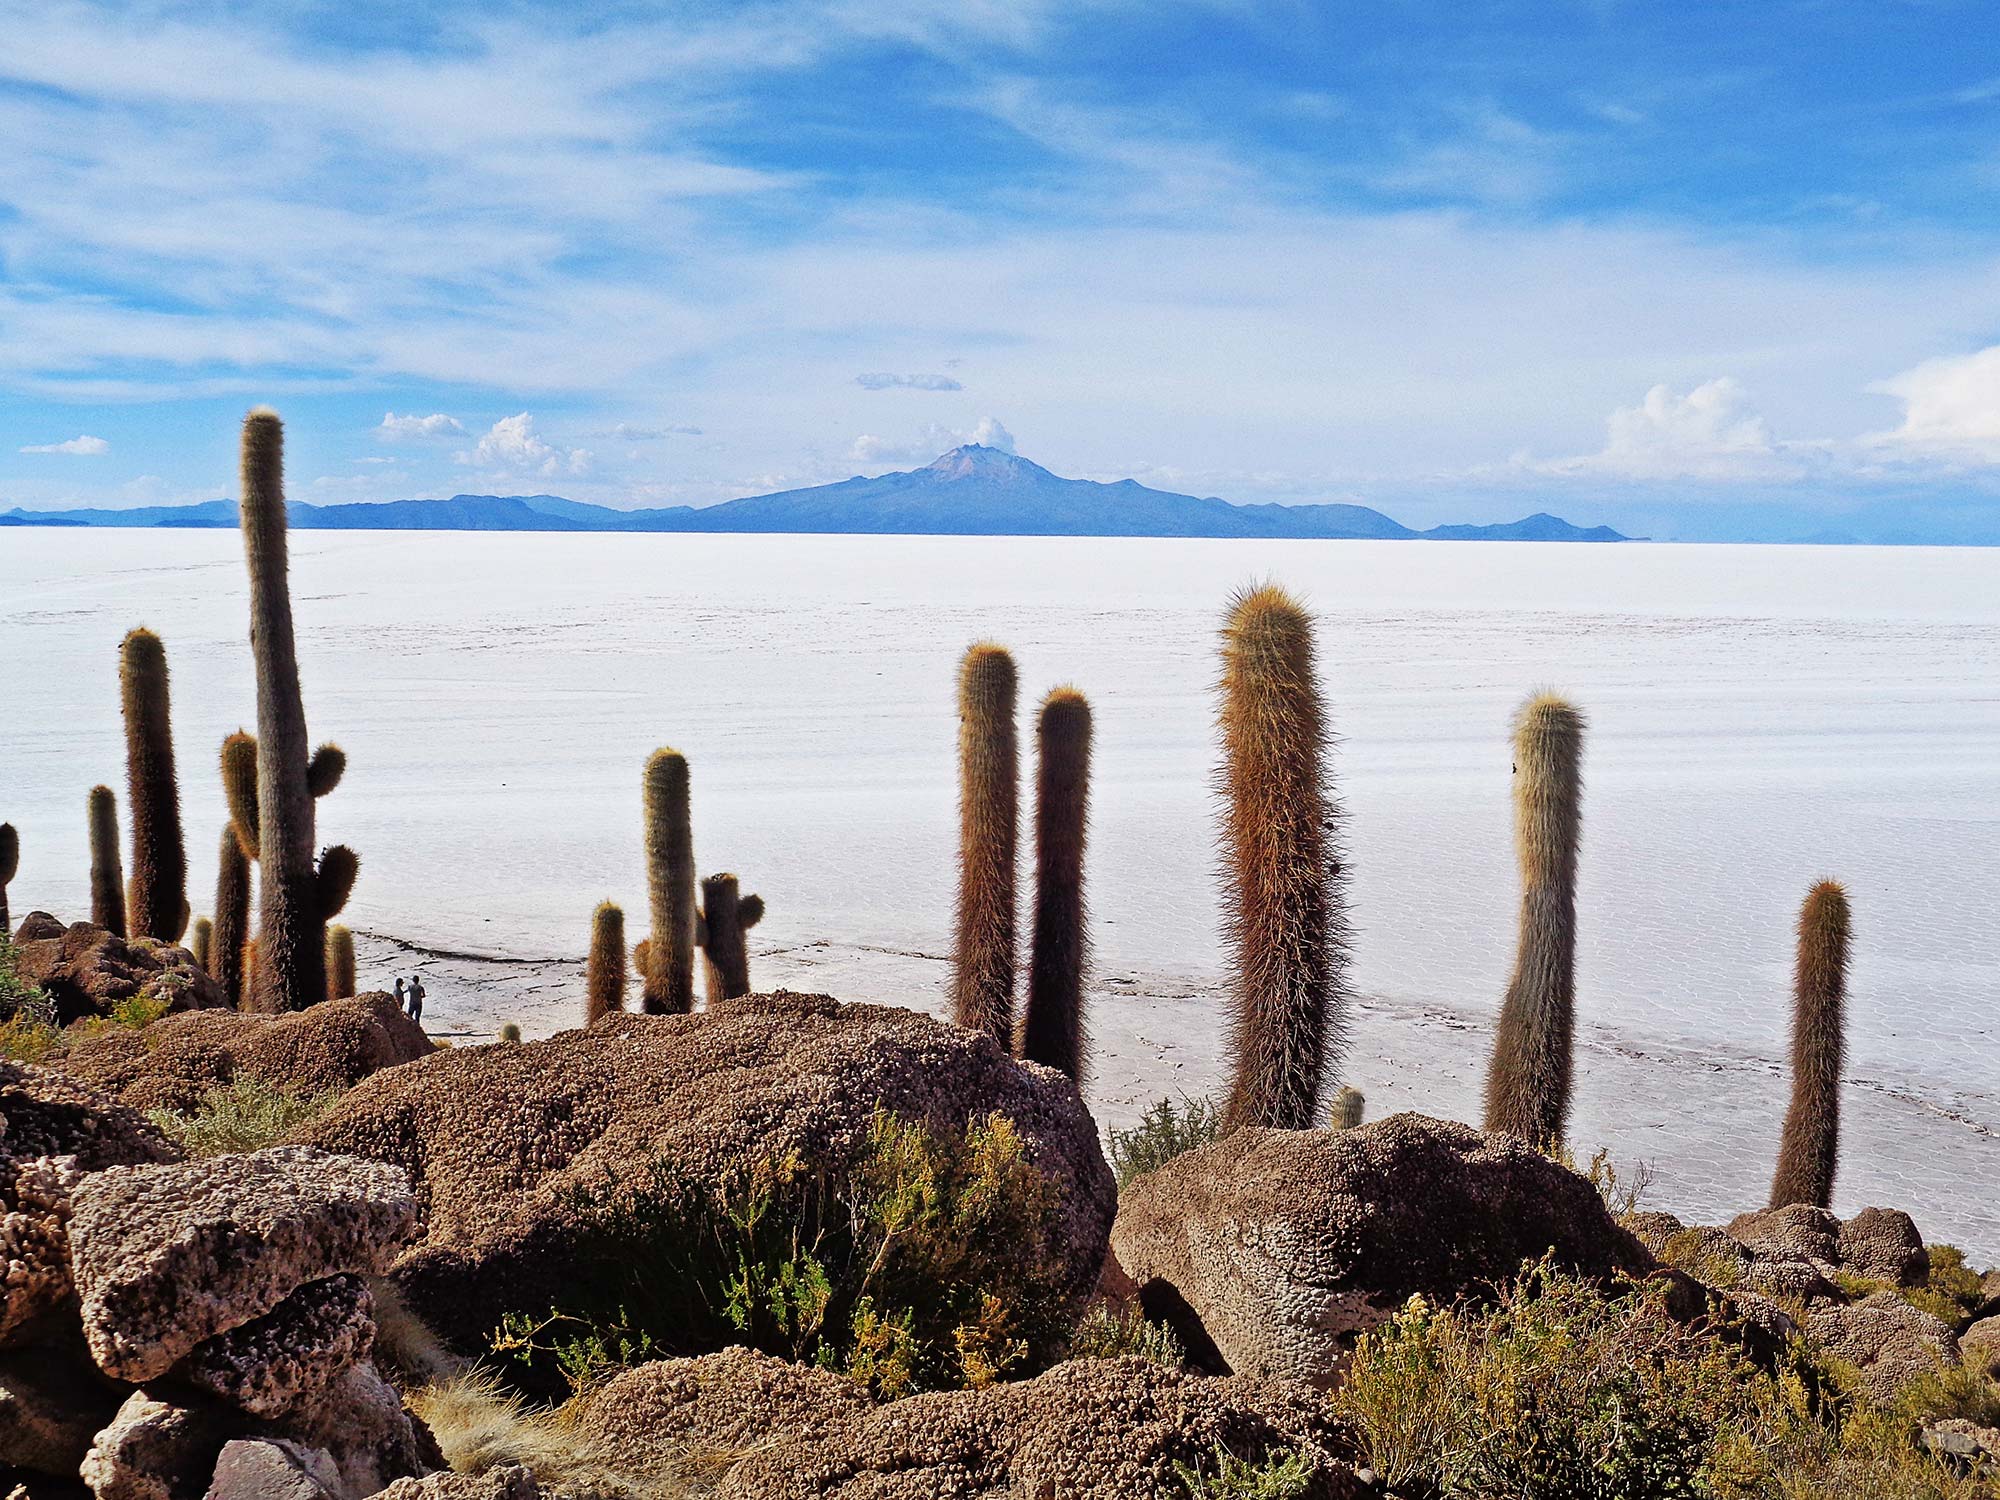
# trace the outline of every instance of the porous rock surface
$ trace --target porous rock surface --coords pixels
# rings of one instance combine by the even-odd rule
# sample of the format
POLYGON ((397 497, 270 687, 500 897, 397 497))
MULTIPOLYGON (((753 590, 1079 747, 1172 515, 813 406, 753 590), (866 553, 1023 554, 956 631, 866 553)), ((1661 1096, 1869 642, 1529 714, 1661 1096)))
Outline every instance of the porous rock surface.
POLYGON ((139 1109, 191 1110, 207 1090, 246 1077, 303 1097, 341 1091, 376 1072, 439 1050, 387 993, 376 992, 276 1016, 210 1009, 165 1017, 141 1031, 118 1028, 74 1043, 56 1065, 139 1109))
POLYGON ((266 1315, 301 1285, 337 1274, 382 1272, 418 1230, 418 1207, 401 1172, 385 1165, 298 1147, 281 1147, 178 1164, 110 1168, 85 1179, 75 1192, 69 1230, 71 1259, 90 1351, 107 1373, 136 1383, 162 1375, 203 1341, 266 1315))
POLYGON ((1931 1314, 1915 1307, 1889 1291, 1881 1291, 1848 1305, 1828 1304, 1811 1310, 1806 1319, 1806 1334, 1832 1355, 1858 1368, 1867 1392, 1879 1401, 1890 1401, 1913 1378, 1959 1361, 1959 1344, 1950 1326, 1931 1314))
POLYGON ((927 1500, 942 1496, 1061 1497, 1068 1500, 1146 1500, 1184 1490, 1176 1466, 1213 1473, 1218 1446, 1247 1460, 1297 1454, 1310 1476, 1298 1500, 1345 1500, 1368 1493, 1353 1471, 1349 1436, 1327 1417, 1321 1400, 1308 1388, 1241 1377, 1205 1377, 1135 1359, 1071 1361, 1035 1379, 974 1390, 911 1397, 847 1416, 758 1447, 735 1463, 717 1489, 718 1500, 927 1500))
POLYGON ((1139 1286, 1147 1316, 1172 1324, 1197 1360, 1241 1374, 1281 1376, 1325 1387, 1335 1381, 1355 1334, 1383 1323, 1415 1293, 1442 1303, 1511 1281, 1524 1263, 1552 1253, 1554 1264, 1586 1276, 1644 1275, 1656 1264, 1636 1238, 1613 1221, 1592 1184, 1513 1137, 1413 1114, 1400 1114, 1344 1131, 1242 1130, 1178 1157, 1127 1185, 1111 1238, 1117 1261, 1139 1286))
POLYGON ((427 1237, 396 1267, 395 1278, 416 1311, 462 1352, 477 1349, 505 1311, 558 1304, 575 1261, 574 1194, 658 1160, 687 1182, 720 1184, 766 1158, 794 1154, 811 1167, 851 1161, 879 1109, 944 1129, 997 1111, 1016 1124, 1030 1160, 1053 1179, 1065 1199, 1052 1250, 1079 1300, 1096 1279, 1117 1194, 1090 1117, 1071 1083, 1055 1072, 1013 1060, 990 1039, 909 1010, 782 993, 733 1000, 691 1016, 615 1013, 592 1027, 529 1043, 448 1050, 365 1079, 293 1140, 397 1165, 407 1172, 428 1217, 427 1237))
POLYGON ((337 1467, 325 1451, 281 1439, 233 1439, 223 1446, 204 1500, 324 1500, 337 1494, 341 1483, 337 1467))
POLYGON ((41 986, 52 999, 61 1026, 86 1017, 108 1015, 119 1002, 135 998, 164 1001, 172 1011, 226 1006, 222 989, 195 961, 186 948, 146 938, 126 939, 84 921, 65 927, 48 913, 34 912, 23 921, 16 940, 18 976, 27 983, 41 986))
POLYGON ((652 1362, 627 1370, 582 1398, 574 1412, 575 1429, 594 1438, 611 1465, 630 1472, 645 1472, 666 1433, 677 1443, 726 1453, 817 1431, 874 1409, 865 1387, 836 1373, 790 1363, 739 1346, 701 1357, 652 1362))
POLYGON ((340 1374, 368 1353, 376 1333, 370 1293, 360 1277, 343 1275, 308 1284, 291 1293, 270 1312, 201 1343, 174 1370, 175 1377, 254 1415, 275 1418, 316 1396, 340 1374))
POLYGON ((539 1500, 544 1493, 528 1469, 519 1465, 497 1465, 481 1474, 438 1472, 420 1478, 410 1477, 398 1479, 381 1492, 376 1500, 539 1500))

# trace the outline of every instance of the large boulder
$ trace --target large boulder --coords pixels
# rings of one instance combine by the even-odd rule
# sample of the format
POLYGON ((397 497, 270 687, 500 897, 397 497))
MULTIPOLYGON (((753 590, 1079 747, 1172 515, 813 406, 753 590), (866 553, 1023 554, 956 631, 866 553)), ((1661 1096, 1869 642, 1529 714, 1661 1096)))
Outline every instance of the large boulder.
POLYGON ((377 1072, 439 1050, 387 993, 376 992, 277 1016, 214 1009, 168 1016, 139 1031, 116 1027, 75 1043, 53 1064, 141 1109, 190 1110, 208 1089, 246 1077, 303 1097, 341 1091, 377 1072))
POLYGON ((295 1146, 176 1164, 110 1168, 83 1180, 74 1193, 69 1231, 70 1253, 87 1341, 101 1368, 120 1379, 138 1382, 161 1376, 204 1341, 268 1315, 301 1286, 332 1276, 383 1272, 419 1229, 417 1205, 401 1172, 392 1167, 295 1146))
POLYGON ((1117 1193, 1092 1121, 1072 1084, 1056 1072, 1013 1060, 989 1038, 908 1010, 781 993, 727 1002, 701 1014, 663 1017, 624 1013, 544 1041, 450 1050, 366 1078, 294 1140, 391 1164, 407 1172, 428 1217, 427 1237, 398 1264, 394 1276, 416 1312, 461 1350, 477 1351, 505 1312, 554 1306, 571 1291, 579 1246, 578 1198, 650 1167, 688 1184, 720 1187, 761 1162, 783 1158, 835 1170, 856 1158, 878 1111, 952 1130, 995 1112, 1013 1121, 1031 1163, 1050 1177, 1062 1201, 1048 1248, 1060 1284, 1080 1300, 1096 1280, 1117 1193))
POLYGON ((1914 1378, 1960 1362, 1960 1349, 1951 1327, 1932 1314, 1914 1307, 1891 1291, 1879 1291, 1848 1305, 1824 1305, 1809 1312, 1805 1325, 1808 1337, 1835 1357, 1857 1368, 1867 1393, 1878 1401, 1889 1402, 1914 1378))
POLYGON ((62 1026, 86 1017, 108 1016, 119 1003, 136 998, 164 1003, 170 1011, 223 1007, 227 1002, 223 991, 184 947, 145 938, 125 939, 86 922, 64 927, 47 913, 35 912, 23 921, 16 943, 18 977, 49 994, 62 1026))
MULTIPOLYGON (((802 1429, 797 1419, 779 1421, 777 1435, 735 1463, 716 1491, 719 1500, 929 1500, 941 1496, 1061 1497, 1065 1500, 1128 1500, 1190 1492, 1183 1470, 1214 1478, 1220 1451, 1249 1462, 1293 1460, 1304 1485, 1284 1492, 1301 1500, 1345 1500, 1373 1492, 1355 1474, 1352 1442, 1309 1388, 1236 1377, 1205 1377, 1136 1359, 1072 1361, 1031 1380, 972 1390, 912 1397, 802 1429)), ((662 1435, 680 1437, 669 1424, 662 1435)))
POLYGON ((833 1372, 790 1363, 739 1346, 701 1357, 651 1362, 626 1371, 583 1396, 569 1412, 572 1428, 586 1435, 607 1469, 638 1475, 661 1463, 663 1435, 679 1447, 727 1453, 813 1433, 874 1410, 865 1386, 833 1372))
POLYGON ((1170 1322, 1198 1360, 1236 1373, 1287 1377, 1326 1387, 1335 1381, 1356 1335, 1383 1323, 1414 1294, 1444 1303, 1500 1286, 1516 1277, 1524 1264, 1549 1254, 1559 1267, 1587 1276, 1644 1275, 1656 1268, 1652 1255, 1612 1218, 1592 1184, 1513 1137, 1407 1113, 1343 1131, 1242 1130, 1172 1160, 1127 1185, 1111 1237, 1118 1262, 1139 1285, 1148 1316, 1170 1322))
POLYGON ((310 1401, 371 1350, 376 1330, 370 1293, 360 1277, 342 1275, 307 1284, 285 1298, 270 1312, 201 1343, 175 1369, 176 1377, 255 1416, 278 1417, 310 1401))

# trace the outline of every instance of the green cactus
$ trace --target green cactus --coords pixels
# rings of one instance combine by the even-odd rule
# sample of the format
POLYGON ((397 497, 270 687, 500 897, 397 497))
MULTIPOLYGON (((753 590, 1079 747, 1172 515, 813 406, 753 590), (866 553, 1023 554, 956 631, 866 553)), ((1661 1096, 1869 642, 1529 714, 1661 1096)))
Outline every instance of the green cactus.
POLYGON ((690 821, 690 783, 688 763, 680 752, 663 747, 648 759, 643 778, 644 829, 651 921, 646 964, 642 969, 643 1009, 654 1014, 686 1014, 694 1009, 693 964, 695 945, 695 880, 690 821))
POLYGON ((1791 1050, 1792 1091, 1770 1198, 1773 1209, 1801 1203, 1828 1209, 1838 1164, 1840 1079, 1845 1053, 1846 972, 1851 928, 1849 902, 1841 884, 1824 880, 1810 890, 1799 916, 1794 978, 1794 1013, 1791 1050))
POLYGON ((1512 1133, 1539 1147, 1560 1146, 1565 1134, 1573 1071, 1576 878, 1581 819, 1581 768, 1585 722, 1582 712, 1560 698, 1543 693, 1523 705, 1514 723, 1514 821, 1522 890, 1516 962, 1498 1021, 1486 1086, 1485 1129, 1512 1133))
POLYGON ((244 975, 244 948, 249 938, 250 864, 237 826, 233 821, 223 829, 218 855, 218 871, 208 969, 223 991, 230 1006, 241 1007, 245 996, 244 975))
MULTIPOLYGON (((248 414, 243 427, 240 520, 250 585, 252 649, 256 664, 258 714, 256 815, 261 907, 250 1008, 271 1013, 303 1009, 325 997, 325 928, 344 904, 358 868, 358 858, 344 846, 329 847, 315 863, 315 796, 333 788, 344 768, 344 757, 332 746, 310 751, 299 681, 288 582, 287 518, 282 469, 283 429, 277 414, 262 407, 248 414)), ((235 817, 241 789, 232 782, 228 748, 224 767, 235 817)))
POLYGON ((703 950, 706 994, 709 1004, 750 994, 746 934, 764 915, 764 905, 760 895, 740 895, 738 876, 727 873, 708 876, 701 881, 701 909, 696 919, 697 943, 703 950))
POLYGON ((127 936, 126 899, 115 795, 108 786, 98 784, 88 795, 88 814, 92 924, 121 937, 127 936))
POLYGON ((331 924, 326 929, 326 942, 327 1000, 350 998, 356 994, 356 961, 353 934, 345 925, 331 924))
POLYGON ((1324 765, 1328 728, 1317 682, 1311 618, 1295 599, 1274 585, 1244 591, 1233 599, 1222 635, 1221 725, 1223 744, 1225 926, 1233 976, 1233 1081, 1225 1112, 1225 1128, 1249 1125, 1302 1131, 1318 1123, 1324 1075, 1336 1071, 1347 1044, 1346 930, 1343 869, 1336 838, 1337 814, 1324 765))
POLYGON ((1074 688, 1058 687, 1043 700, 1037 723, 1038 761, 1035 841, 1036 885, 1028 988, 1021 1042, 1021 1056, 1061 1071, 1081 1086, 1087 1071, 1088 1040, 1084 1020, 1084 982, 1088 959, 1088 935, 1083 876, 1086 845, 1092 723, 1088 701, 1074 688))
POLYGON ((1343 1086, 1335 1095, 1330 1116, 1330 1128, 1337 1130, 1353 1129, 1362 1123, 1365 1109, 1365 1097, 1361 1091, 1351 1086, 1343 1086))
POLYGON ((127 634, 120 649, 120 687, 126 739, 131 852, 127 917, 133 934, 176 943, 186 927, 186 862, 180 815, 179 794, 171 735, 169 673, 163 644, 154 632, 140 627, 127 634))
POLYGON ((7 889, 18 872, 19 852, 18 832, 11 823, 0 823, 0 938, 6 937, 11 931, 7 894, 7 889))
POLYGON ((627 980, 624 945, 624 915, 620 907, 609 901, 599 903, 593 914, 590 945, 586 968, 586 1027, 608 1014, 623 1010, 627 980))
POLYGON ((1007 1049, 1013 1049, 1015 973, 1017 958, 1016 867, 1018 836, 1018 753, 1015 717, 1017 674, 1010 653, 998 644, 981 642, 968 649, 959 674, 961 820, 953 979, 954 1021, 963 1028, 986 1032, 1007 1049))

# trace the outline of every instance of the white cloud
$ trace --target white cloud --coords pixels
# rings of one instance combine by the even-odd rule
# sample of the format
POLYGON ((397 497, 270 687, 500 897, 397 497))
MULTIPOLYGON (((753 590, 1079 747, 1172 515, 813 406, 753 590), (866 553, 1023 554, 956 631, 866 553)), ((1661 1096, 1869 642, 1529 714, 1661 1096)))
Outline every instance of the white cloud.
POLYGON ((970 432, 933 422, 927 424, 909 439, 893 439, 873 434, 863 434, 855 439, 847 455, 849 462, 867 467, 878 467, 899 463, 926 463, 952 449, 967 444, 979 444, 1009 453, 1015 453, 1015 438, 996 418, 982 417, 970 432))
POLYGON ((563 473, 582 474, 589 470, 592 455, 588 450, 561 448, 549 443, 535 431, 531 414, 524 412, 495 422, 479 440, 474 449, 457 455, 458 461, 482 468, 550 476, 563 473))
POLYGON ((390 410, 375 430, 378 440, 385 442, 425 440, 464 434, 466 430, 458 420, 439 412, 427 416, 405 415, 400 416, 390 410))
POLYGON ((972 443, 989 447, 1010 454, 1015 452, 1015 440, 1011 432, 995 418, 988 416, 981 418, 969 440, 972 443))
POLYGON ((934 392, 950 392, 963 390, 962 384, 954 378, 939 374, 872 372, 855 376, 855 383, 866 390, 880 390, 900 388, 934 392))
POLYGON ((660 427, 648 427, 620 422, 611 428, 608 435, 624 441, 635 442, 659 440, 672 436, 702 436, 704 431, 701 427, 692 425, 675 425, 660 427))
POLYGON ((80 435, 74 438, 59 442, 24 446, 18 450, 24 454, 54 454, 84 456, 100 456, 110 451, 110 445, 107 440, 92 435, 80 435))
POLYGON ((2000 462, 2000 344, 1966 355, 1934 358, 1868 388, 1897 398, 1905 404, 1902 425, 1875 438, 1876 442, 1946 457, 1968 457, 2000 462))
POLYGON ((1725 375, 1703 382, 1681 395, 1665 384, 1654 385, 1639 404, 1616 409, 1608 419, 1605 444, 1598 453, 1542 462, 1529 461, 1529 467, 1551 474, 1600 475, 1630 480, 1775 478, 1798 468, 1797 458, 1774 440, 1765 419, 1751 407, 1742 385, 1725 375))

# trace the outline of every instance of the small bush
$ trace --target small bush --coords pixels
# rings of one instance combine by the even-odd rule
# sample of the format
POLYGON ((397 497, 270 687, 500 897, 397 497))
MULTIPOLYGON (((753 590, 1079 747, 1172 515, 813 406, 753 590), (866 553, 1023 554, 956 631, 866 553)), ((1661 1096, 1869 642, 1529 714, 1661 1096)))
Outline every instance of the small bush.
POLYGON ((1108 1157, 1121 1190, 1139 1175, 1154 1170, 1179 1155, 1215 1141, 1221 1133, 1221 1113, 1213 1100, 1182 1097, 1178 1104, 1171 1098, 1158 1099, 1144 1111, 1138 1124, 1128 1130, 1110 1130, 1108 1137, 1108 1157))
POLYGON ((275 1143, 295 1129, 322 1114, 338 1097, 338 1090, 309 1097, 286 1091, 245 1075, 208 1089, 191 1112, 158 1109, 147 1112, 149 1120, 193 1158, 255 1150, 275 1143))
POLYGON ((0 1057, 16 1062, 39 1063, 65 1045, 65 1034, 35 1010, 24 1006, 0 1022, 0 1057))
POLYGON ((1176 1479, 1188 1500, 1298 1500, 1311 1492, 1314 1475, 1304 1459, 1298 1454, 1273 1455, 1260 1460, 1245 1459, 1218 1445, 1212 1462, 1206 1461, 1194 1467, 1176 1463, 1176 1479))
POLYGON ((0 928, 0 1019, 10 1019, 26 1010, 45 1022, 53 1021, 53 1009, 46 994, 40 987, 21 978, 19 971, 19 951, 4 930, 0 928))
POLYGON ((1093 1306, 1072 1335, 1068 1355, 1069 1359, 1139 1357, 1167 1369, 1181 1369, 1186 1363, 1185 1349, 1173 1331, 1165 1325, 1149 1321, 1133 1309, 1115 1311, 1101 1302, 1093 1306))

